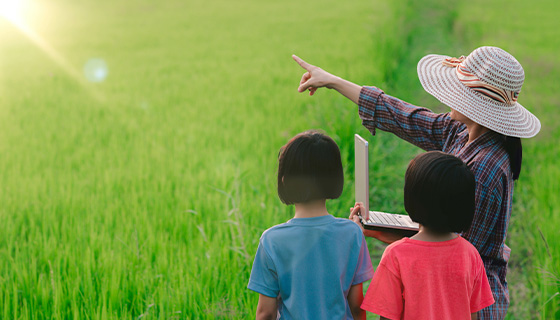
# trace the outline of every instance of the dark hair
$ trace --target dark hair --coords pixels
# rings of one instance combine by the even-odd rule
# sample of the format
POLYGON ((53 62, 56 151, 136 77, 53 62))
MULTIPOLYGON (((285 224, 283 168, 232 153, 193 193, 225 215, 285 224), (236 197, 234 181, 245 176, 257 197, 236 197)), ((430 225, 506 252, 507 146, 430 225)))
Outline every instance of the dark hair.
POLYGON ((342 194, 344 179, 340 151, 336 143, 328 136, 318 131, 311 130, 298 134, 279 150, 278 185, 278 195, 282 202, 286 204, 303 203, 320 199, 336 199, 342 194))
POLYGON ((508 153, 513 180, 517 180, 519 179, 522 162, 522 148, 521 139, 516 137, 504 136, 504 146, 507 152, 508 153))
POLYGON ((405 208, 412 220, 423 225, 433 231, 442 233, 449 232, 462 232, 468 230, 473 220, 475 207, 475 179, 473 174, 463 161, 456 157, 439 151, 431 151, 417 156, 410 162, 405 175, 404 198, 405 208))

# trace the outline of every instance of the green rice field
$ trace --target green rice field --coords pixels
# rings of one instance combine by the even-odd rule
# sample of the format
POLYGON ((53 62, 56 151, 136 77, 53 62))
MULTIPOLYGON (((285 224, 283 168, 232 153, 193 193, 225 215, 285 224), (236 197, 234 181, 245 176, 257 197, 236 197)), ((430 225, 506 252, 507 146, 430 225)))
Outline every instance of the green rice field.
MULTIPOLYGON (((22 0, 22 24, 0 16, 0 319, 253 319, 259 295, 246 288, 261 232, 292 217, 294 208, 283 205, 276 195, 277 150, 297 133, 312 128, 325 130, 340 145, 345 169, 345 188, 341 198, 327 203, 331 214, 345 218, 353 201, 353 134, 357 132, 371 141, 372 198, 381 209, 404 213, 402 189, 406 164, 420 150, 384 132, 372 137, 360 124, 356 106, 338 94, 322 88, 312 97, 296 92, 303 71, 291 58, 292 53, 333 73, 362 85, 375 85, 410 102, 444 112, 448 109, 422 90, 416 75, 416 62, 427 53, 465 55, 481 45, 497 45, 514 55, 525 68, 526 80, 519 101, 541 119, 543 128, 538 137, 524 141, 524 161, 520 180, 516 184, 514 205, 507 243, 512 249, 508 278, 511 300, 508 319, 560 319, 560 165, 558 94, 560 23, 556 16, 560 4, 555 0, 474 1, 455 3, 440 0, 298 1, 212 0, 112 1, 22 0)), ((374 265, 378 262, 385 245, 371 239, 367 240, 374 265)))

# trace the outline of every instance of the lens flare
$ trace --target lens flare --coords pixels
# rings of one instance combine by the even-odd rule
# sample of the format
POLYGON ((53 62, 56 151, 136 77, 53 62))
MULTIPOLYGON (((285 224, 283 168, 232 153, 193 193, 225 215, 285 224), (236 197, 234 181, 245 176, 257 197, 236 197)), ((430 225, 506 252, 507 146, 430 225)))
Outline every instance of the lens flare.
MULTIPOLYGON (((19 30, 24 35, 40 49, 54 62, 72 78, 92 95, 97 101, 103 101, 103 97, 91 86, 87 85, 88 81, 85 81, 83 76, 76 67, 69 62, 64 55, 59 52, 44 38, 33 29, 27 20, 33 11, 32 9, 38 10, 36 2, 32 3, 32 0, 0 0, 0 20, 4 19, 9 22, 19 30)), ((88 70, 86 73, 86 79, 92 82, 99 82, 104 80, 108 74, 108 70, 105 61, 101 60, 93 62, 93 68, 90 75, 88 70)))
POLYGON ((84 74, 87 80, 91 82, 100 82, 104 81, 108 74, 108 68, 106 63, 103 59, 97 58, 92 58, 87 61, 84 66, 84 74))

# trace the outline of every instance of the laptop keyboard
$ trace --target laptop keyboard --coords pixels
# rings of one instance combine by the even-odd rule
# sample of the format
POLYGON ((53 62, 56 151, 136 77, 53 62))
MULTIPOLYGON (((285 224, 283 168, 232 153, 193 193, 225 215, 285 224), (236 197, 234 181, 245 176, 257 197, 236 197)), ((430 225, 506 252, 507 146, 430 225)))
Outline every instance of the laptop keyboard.
POLYGON ((409 217, 404 215, 392 214, 382 212, 370 211, 369 214, 369 220, 368 222, 386 225, 390 225, 408 227, 418 227, 418 224, 411 221, 409 217))

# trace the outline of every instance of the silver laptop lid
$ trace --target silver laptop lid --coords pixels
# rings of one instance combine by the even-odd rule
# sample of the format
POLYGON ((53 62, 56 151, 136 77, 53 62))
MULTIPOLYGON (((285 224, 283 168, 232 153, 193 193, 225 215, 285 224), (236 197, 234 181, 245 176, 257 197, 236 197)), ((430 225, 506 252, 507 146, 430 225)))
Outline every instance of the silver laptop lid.
POLYGON ((369 172, 368 163, 369 165, 368 156, 368 142, 356 133, 355 136, 355 194, 356 202, 363 202, 366 212, 369 212, 369 172))

